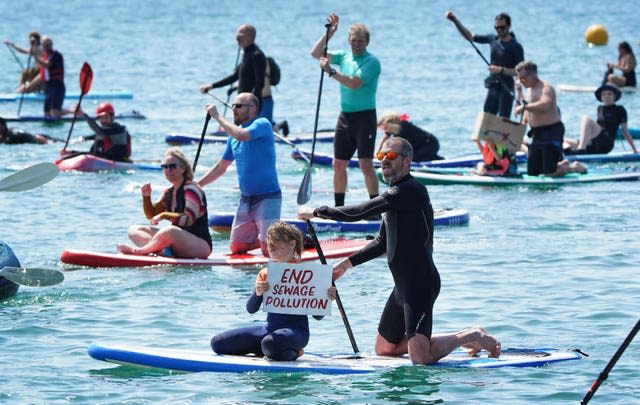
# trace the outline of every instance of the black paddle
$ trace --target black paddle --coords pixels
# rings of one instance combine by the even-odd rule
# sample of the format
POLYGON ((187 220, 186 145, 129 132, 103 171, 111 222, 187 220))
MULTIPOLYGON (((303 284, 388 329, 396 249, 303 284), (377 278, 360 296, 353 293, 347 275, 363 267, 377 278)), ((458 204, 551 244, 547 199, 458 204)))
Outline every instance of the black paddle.
MULTIPOLYGON (((23 91, 20 96, 19 104, 17 112, 17 116, 19 117, 20 116, 21 108, 23 103, 24 97, 24 91, 23 91)), ((31 58, 31 52, 28 57, 27 65, 26 70, 28 74, 28 72, 30 68, 31 58)))
MULTIPOLYGON (((312 146, 311 157, 306 171, 304 175, 298 191, 297 200, 297 205, 304 205, 310 200, 311 196, 312 181, 311 174, 313 164, 316 139, 318 125, 319 113, 322 91, 324 74, 324 70, 321 69, 321 73, 317 100, 314 125, 312 146)), ((330 23, 326 24, 325 43, 323 54, 325 58, 328 50, 329 32, 331 25, 330 23)))
MULTIPOLYGON (((357 356, 359 354, 359 350, 349 322, 341 300, 336 288, 336 301, 351 344, 354 352, 357 356)), ((326 265, 327 262, 316 234, 312 224, 308 218, 306 222, 308 230, 318 254, 320 260, 322 264, 326 265)), ((335 283, 333 280, 331 285, 335 287, 335 283)))
POLYGON ((203 143, 204 143, 204 139, 211 116, 208 112, 207 112, 200 140, 198 146, 196 154, 192 168, 192 171, 195 173, 196 168, 199 157, 203 143))
POLYGON ((90 89, 93 76, 92 70, 90 65, 85 61, 81 69, 79 77, 81 93, 79 99, 78 104, 74 112, 72 120, 70 129, 64 146, 62 150, 65 151, 68 145, 70 138, 77 116, 76 111, 80 109, 81 102, 84 95, 88 93, 90 89))
MULTIPOLYGON (((226 113, 230 99, 231 95, 233 92, 233 83, 231 83, 227 92, 227 98, 226 103, 224 103, 223 117, 226 116, 226 113)), ((238 66, 241 49, 242 48, 238 47, 237 53, 234 70, 237 70, 238 66)))
POLYGON ((629 345, 634 338, 637 333, 640 329, 640 319, 639 319, 622 344, 618 349, 612 358, 598 377, 594 382, 580 403, 583 405, 587 404, 593 396, 598 388, 608 377, 609 373, 623 353, 629 345))

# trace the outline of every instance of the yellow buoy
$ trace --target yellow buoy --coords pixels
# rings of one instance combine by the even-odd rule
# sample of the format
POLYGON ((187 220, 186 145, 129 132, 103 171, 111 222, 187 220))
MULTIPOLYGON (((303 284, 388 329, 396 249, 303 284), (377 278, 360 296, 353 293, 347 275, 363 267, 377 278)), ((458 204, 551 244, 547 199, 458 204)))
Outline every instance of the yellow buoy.
POLYGON ((598 24, 594 24, 587 28, 584 35, 585 41, 591 45, 606 45, 608 41, 608 33, 606 29, 603 25, 598 24))

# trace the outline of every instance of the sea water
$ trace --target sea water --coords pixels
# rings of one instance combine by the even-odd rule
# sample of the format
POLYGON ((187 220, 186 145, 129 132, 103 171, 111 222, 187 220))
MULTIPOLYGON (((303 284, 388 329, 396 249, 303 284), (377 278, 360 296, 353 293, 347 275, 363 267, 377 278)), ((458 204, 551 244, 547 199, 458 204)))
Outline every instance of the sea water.
MULTIPOLYGON (((21 288, 16 296, 0 303, 0 402, 13 404, 182 403, 578 403, 637 321, 640 312, 638 281, 639 244, 638 181, 567 186, 547 189, 433 186, 428 189, 435 208, 465 208, 472 214, 469 226, 435 229, 434 258, 442 277, 442 290, 435 307, 434 333, 445 333, 482 323, 507 347, 580 348, 589 358, 538 368, 480 370, 409 367, 367 375, 163 373, 116 366, 91 359, 86 352, 91 342, 119 343, 208 350, 210 336, 225 329, 263 321, 264 313, 249 316, 243 307, 254 283, 256 269, 213 268, 65 269, 65 282, 49 288, 21 288)), ((49 35, 65 59, 66 89, 77 92, 81 64, 87 60, 94 70, 92 89, 133 91, 133 100, 112 100, 117 112, 140 110, 148 119, 123 121, 133 136, 133 157, 140 160, 161 159, 167 147, 163 137, 172 130, 200 134, 205 120, 204 104, 217 101, 198 92, 200 86, 232 73, 238 51, 234 32, 240 23, 252 22, 258 29, 257 43, 280 64, 283 82, 273 90, 276 121, 287 119, 293 133, 313 132, 321 72, 308 51, 324 31, 325 17, 334 10, 340 17, 340 27, 328 47, 345 48, 349 24, 363 21, 371 30, 370 51, 380 58, 382 68, 377 97, 379 115, 388 110, 408 113, 415 123, 435 134, 441 142, 441 155, 449 158, 477 151, 469 137, 485 96, 486 65, 443 14, 450 8, 473 33, 492 33, 496 13, 507 12, 527 58, 537 62, 541 78, 554 84, 599 85, 607 62, 617 59, 617 43, 626 40, 637 50, 638 16, 630 2, 478 1, 473 2, 417 1, 317 2, 269 1, 142 1, 88 2, 72 0, 61 3, 28 1, 0 3, 4 36, 23 46, 31 29, 49 35), (583 40, 584 30, 598 22, 609 30, 609 45, 589 48, 583 40)), ((139 186, 150 181, 155 198, 168 184, 161 172, 138 171, 123 173, 63 173, 41 188, 19 193, 0 192, 1 238, 14 249, 23 266, 60 268, 59 253, 68 248, 113 252, 131 224, 144 223, 139 186)), ((385 259, 376 259, 351 270, 337 282, 357 343, 363 352, 372 353, 378 319, 393 284, 385 259)), ((593 403, 638 403, 638 341, 632 343, 593 398, 593 403)), ((350 353, 351 347, 339 316, 311 322, 311 339, 306 351, 322 353, 350 353)), ((59 144, 0 146, 2 178, 29 164, 57 159, 59 144)), ((296 214, 296 194, 306 166, 290 158, 290 146, 277 145, 278 171, 283 190, 283 216, 296 214)), ((577 137, 581 115, 594 115, 598 103, 591 93, 557 93, 568 137, 577 137)), ((211 211, 235 211, 239 196, 233 165, 225 176, 206 188, 211 211)), ((333 127, 339 111, 338 84, 325 76, 319 112, 319 128, 333 127)), ((315 168, 311 205, 333 204, 331 169, 315 168)), ((7 50, 0 58, 0 92, 14 91, 20 68, 7 50)), ((70 124, 15 123, 15 127, 66 139, 70 124)), ((350 170, 347 204, 368 198, 360 171, 350 170)), ((619 103, 627 107, 630 127, 640 127, 640 94, 625 94, 619 103)), ((198 165, 198 176, 218 161, 223 145, 204 145, 198 165)), ((75 141, 91 131, 81 120, 74 125, 69 148, 88 151, 90 144, 75 141)), ((41 114, 42 103, 24 102, 21 114, 41 114)), ((214 250, 226 251, 229 235, 215 233, 214 250)), ((15 116, 19 103, 2 103, 0 116, 15 116)), ((89 112, 96 108, 95 100, 82 100, 82 107, 89 112)), ((317 144, 317 151, 331 154, 331 145, 317 144)), ((188 156, 195 157, 196 145, 182 147, 188 156)), ((477 45, 488 59, 488 46, 477 45)), ((618 141, 616 151, 630 150, 618 141)), ((225 100, 224 88, 213 92, 225 100)))

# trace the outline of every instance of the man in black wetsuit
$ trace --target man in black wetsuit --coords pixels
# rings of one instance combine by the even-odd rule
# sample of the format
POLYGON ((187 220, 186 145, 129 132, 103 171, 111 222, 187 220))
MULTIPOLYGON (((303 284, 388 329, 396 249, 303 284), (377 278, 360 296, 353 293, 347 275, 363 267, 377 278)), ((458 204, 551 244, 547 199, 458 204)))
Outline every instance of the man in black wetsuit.
POLYGON ((257 97, 260 102, 260 110, 262 106, 262 93, 265 82, 267 63, 265 55, 259 47, 255 44, 256 32, 255 27, 249 24, 244 24, 237 28, 236 39, 238 44, 243 50, 243 56, 241 61, 234 73, 214 83, 201 86, 200 89, 201 93, 206 93, 212 89, 227 86, 237 81, 238 83, 236 90, 238 94, 247 92, 252 94, 257 97))
POLYGON ((344 221, 356 221, 378 214, 385 214, 378 236, 360 251, 335 264, 333 270, 334 279, 340 278, 349 268, 386 254, 395 285, 387 301, 379 323, 375 346, 377 355, 398 356, 408 353, 414 363, 425 364, 434 363, 460 346, 467 347, 472 355, 485 348, 491 356, 497 357, 500 353, 500 343, 481 327, 470 328, 453 334, 432 336, 432 318, 433 306, 440 290, 440 277, 432 258, 433 244, 433 211, 427 189, 410 175, 410 168, 413 152, 409 142, 399 136, 387 140, 376 157, 381 161, 383 178, 391 187, 381 195, 361 204, 337 207, 324 206, 314 209, 310 207, 299 207, 298 218, 305 219, 318 217, 344 221))

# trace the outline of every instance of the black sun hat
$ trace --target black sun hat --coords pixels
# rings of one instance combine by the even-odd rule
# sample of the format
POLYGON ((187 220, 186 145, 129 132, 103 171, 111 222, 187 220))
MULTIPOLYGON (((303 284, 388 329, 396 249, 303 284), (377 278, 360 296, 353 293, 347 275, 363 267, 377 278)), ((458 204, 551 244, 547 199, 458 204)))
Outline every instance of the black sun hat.
POLYGON ((605 84, 601 86, 595 91, 595 96, 598 101, 602 101, 601 96, 602 92, 606 90, 612 91, 614 94, 614 101, 618 101, 621 97, 622 94, 620 90, 616 87, 612 85, 608 84, 605 84))

